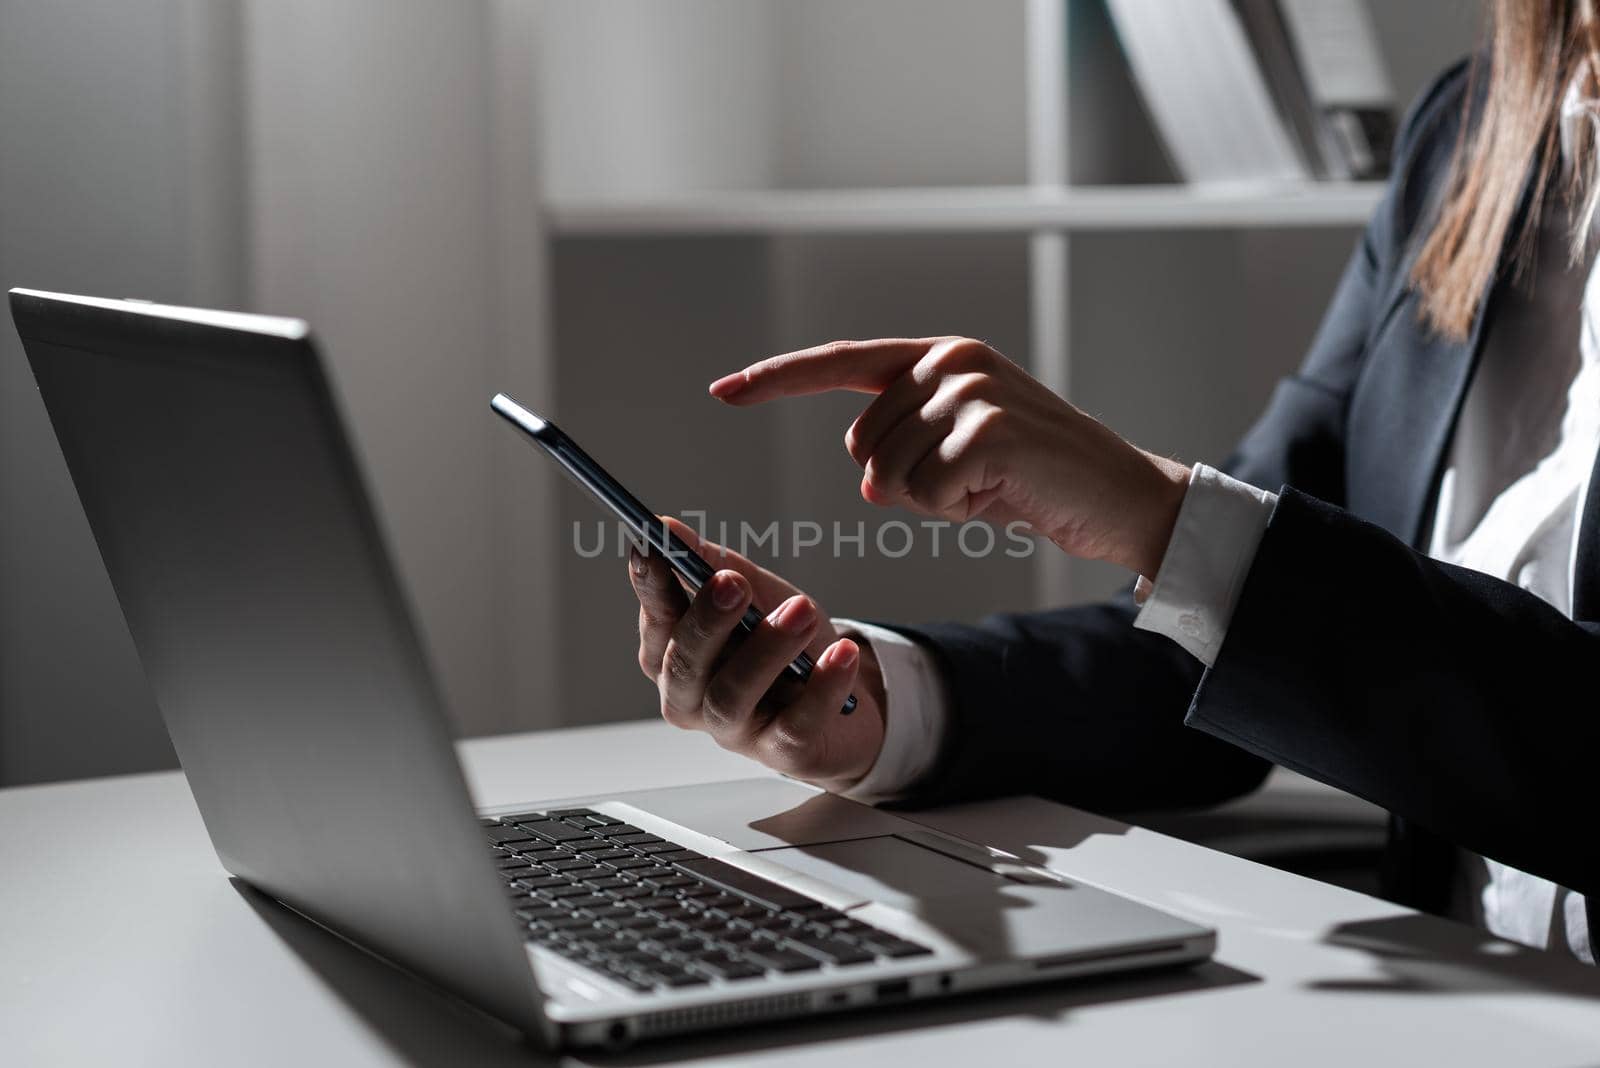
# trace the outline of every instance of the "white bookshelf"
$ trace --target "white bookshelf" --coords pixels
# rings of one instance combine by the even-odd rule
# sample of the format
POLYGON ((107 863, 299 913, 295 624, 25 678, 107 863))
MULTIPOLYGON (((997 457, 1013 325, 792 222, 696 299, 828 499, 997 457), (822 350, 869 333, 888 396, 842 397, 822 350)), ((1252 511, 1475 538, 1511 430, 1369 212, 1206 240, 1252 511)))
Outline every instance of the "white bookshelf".
MULTIPOLYGON (((822 398, 743 415, 693 407, 702 376, 745 358, 836 336, 955 331, 983 336, 1029 367, 1042 382, 1148 447, 1215 462, 1303 350, 1344 259, 1383 192, 1377 183, 1197 187, 1173 183, 1096 0, 677 0, 546 0, 543 224, 551 240, 558 361, 553 403, 627 456, 630 437, 655 435, 629 469, 703 502, 714 514, 858 519, 862 514, 838 440, 859 398, 822 398), (615 353, 643 347, 654 357, 650 371, 618 382, 615 353)), ((1117 575, 1043 551, 1023 574, 963 561, 921 561, 914 584, 903 569, 782 559, 775 564, 837 611, 887 618, 970 617, 997 609, 1064 604, 1102 595, 1117 575)), ((1450 16, 1445 0, 1372 6, 1402 93, 1408 93, 1467 46, 1474 25, 1450 16)), ((594 634, 627 611, 625 591, 592 606, 596 580, 581 576, 559 598, 575 633, 594 634)), ((562 653, 585 678, 627 657, 621 630, 610 649, 568 640, 562 653)), ((583 697, 598 706, 614 698, 603 688, 583 697)))

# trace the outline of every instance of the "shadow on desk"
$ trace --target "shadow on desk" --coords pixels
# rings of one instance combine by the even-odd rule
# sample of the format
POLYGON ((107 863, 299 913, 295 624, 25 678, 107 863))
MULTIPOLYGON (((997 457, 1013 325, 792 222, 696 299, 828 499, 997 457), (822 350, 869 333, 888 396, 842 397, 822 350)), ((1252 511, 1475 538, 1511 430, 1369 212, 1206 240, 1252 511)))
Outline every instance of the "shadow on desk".
POLYGON ((517 1032, 420 980, 401 971, 299 915, 236 878, 229 881, 270 930, 308 967, 330 992, 340 998, 400 1060, 419 1065, 505 1065, 556 1064, 559 1060, 523 1042, 517 1032))
MULTIPOLYGON (((397 969, 235 879, 231 885, 271 931, 402 1060, 417 1065, 535 1065, 573 1062, 530 1046, 504 1026, 428 984, 397 969)), ((1257 982, 1258 977, 1212 960, 1195 967, 1113 977, 1086 978, 1011 991, 985 993, 866 1012, 838 1014, 654 1042, 620 1053, 585 1052, 585 1057, 598 1064, 624 1066, 666 1064, 689 1057, 775 1049, 1008 1017, 1061 1020, 1074 1009, 1143 998, 1170 996, 1257 982)))
POLYGON ((1382 974, 1371 978, 1317 980, 1307 984, 1312 990, 1420 994, 1523 993, 1600 999, 1600 970, 1556 953, 1532 949, 1504 941, 1468 926, 1425 915, 1404 915, 1343 924, 1331 930, 1323 939, 1327 944, 1366 953, 1378 964, 1382 974))

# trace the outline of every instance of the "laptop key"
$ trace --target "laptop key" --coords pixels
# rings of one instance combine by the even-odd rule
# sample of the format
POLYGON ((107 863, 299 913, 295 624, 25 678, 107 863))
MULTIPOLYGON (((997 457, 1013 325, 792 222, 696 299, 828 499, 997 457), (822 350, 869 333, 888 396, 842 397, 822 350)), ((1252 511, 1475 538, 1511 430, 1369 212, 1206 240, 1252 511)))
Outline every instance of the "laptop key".
POLYGON ((675 843, 658 839, 652 842, 646 842, 633 846, 640 854, 651 854, 680 850, 681 848, 675 843))
POLYGON ((541 872, 524 877, 518 877, 516 881, 520 885, 529 889, 543 890, 572 885, 569 880, 561 876, 547 874, 541 872))
POLYGON ((662 977, 663 984, 671 988, 680 988, 698 985, 705 985, 711 980, 707 977, 690 971, 681 971, 662 977))
POLYGON ((842 965, 865 963, 877 959, 875 954, 860 947, 835 939, 790 939, 785 944, 785 948, 790 948, 817 957, 827 963, 842 965))
POLYGON ((670 876, 678 873, 671 868, 658 866, 651 862, 650 866, 632 869, 633 877, 641 879, 670 876))
POLYGON ((608 978, 633 990, 641 992, 647 992, 654 989, 654 985, 646 980, 624 972, 610 974, 608 978))
POLYGON ((542 815, 546 818, 555 819, 565 819, 576 816, 588 816, 596 814, 591 809, 585 808, 570 808, 568 809, 552 810, 542 815))
POLYGON ((653 928, 657 925, 657 921, 652 915, 642 914, 629 910, 629 914, 617 917, 612 921, 618 928, 631 929, 653 928))
POLYGON ((683 933, 683 929, 656 921, 649 926, 634 928, 636 937, 642 941, 649 940, 662 942, 677 938, 683 933))
POLYGON ((554 820, 529 821, 521 825, 522 829, 545 840, 553 842, 569 842, 581 839, 591 839, 595 836, 592 830, 579 828, 554 820))
POLYGON ((766 970, 743 959, 738 955, 714 950, 698 956, 692 962, 692 966, 727 979, 751 977, 764 974, 766 970))
POLYGON ((533 837, 530 833, 515 827, 493 826, 482 828, 489 842, 495 844, 527 840, 533 837))
POLYGON ((669 952, 689 957, 697 957, 708 952, 707 943, 702 939, 686 934, 682 934, 663 943, 664 948, 669 952))
MULTIPOLYGON (((676 863, 688 860, 704 859, 704 855, 690 850, 677 847, 672 843, 660 843, 664 845, 674 847, 669 850, 661 850, 653 853, 652 859, 660 863, 676 863)), ((650 850, 652 846, 643 846, 640 851, 650 850)))
POLYGON ((883 956, 894 958, 902 958, 932 954, 931 949, 918 943, 880 933, 869 938, 865 937, 861 939, 863 946, 883 956))
POLYGON ((674 874, 665 876, 643 876, 642 881, 648 886, 658 890, 670 890, 675 888, 692 884, 693 880, 686 876, 674 874))
POLYGON ((579 881, 590 881, 594 879, 612 877, 613 873, 610 869, 599 867, 592 866, 585 868, 575 868, 565 869, 561 872, 567 879, 579 881))
POLYGON ((822 965, 818 959, 792 950, 774 946, 758 944, 745 951, 744 955, 751 963, 782 972, 792 972, 818 969, 822 965))
POLYGON ((665 842, 661 837, 645 832, 639 832, 620 835, 616 833, 617 828, 605 828, 602 832, 610 841, 626 845, 645 845, 665 842))
POLYGON ((598 849, 585 849, 581 855, 595 862, 622 859, 634 859, 637 855, 632 850, 620 848, 602 848, 598 849))
POLYGON ((807 896, 713 858, 682 861, 677 865, 680 869, 705 881, 775 909, 789 909, 818 904, 815 900, 807 896))

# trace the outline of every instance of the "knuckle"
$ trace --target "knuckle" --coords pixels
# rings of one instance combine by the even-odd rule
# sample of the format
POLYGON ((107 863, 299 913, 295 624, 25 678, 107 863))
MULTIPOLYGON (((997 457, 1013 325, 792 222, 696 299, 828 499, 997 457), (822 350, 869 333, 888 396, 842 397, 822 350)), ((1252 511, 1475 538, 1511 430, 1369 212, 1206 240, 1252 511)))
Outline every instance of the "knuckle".
POLYGON ((904 484, 901 473, 881 461, 876 456, 869 460, 865 470, 865 478, 874 490, 881 494, 892 495, 900 491, 904 484))
POLYGON ((1010 419, 1004 409, 989 404, 971 415, 968 431, 961 439, 957 447, 961 451, 965 452, 975 448, 988 447, 1004 439, 1009 430, 1010 419))
POLYGON ((689 684, 696 681, 700 673, 698 664, 675 642, 669 645, 663 658, 661 669, 664 680, 669 684, 689 684))
POLYGON ((650 630, 669 630, 677 624, 679 617, 675 612, 665 609, 656 600, 641 601, 639 620, 641 633, 650 630))
POLYGON ((654 661, 648 649, 641 645, 637 654, 637 663, 642 673, 646 678, 654 680, 658 672, 659 664, 654 661))
POLYGON ((688 641, 698 648, 702 647, 712 639, 712 631, 707 617, 716 610, 709 596, 709 590, 704 590, 697 598, 693 611, 686 613, 680 622, 677 636, 680 642, 688 641))
POLYGON ((734 724, 741 718, 740 711, 744 703, 743 696, 738 685, 728 679, 725 675, 720 674, 711 680, 706 689, 704 700, 704 714, 707 721, 716 724, 723 729, 734 724))
POLYGON ((826 766, 826 747, 824 737, 819 733, 804 733, 782 723, 773 726, 768 749, 768 763, 776 770, 801 778, 817 777, 826 766))
POLYGON ((694 728, 693 718, 675 707, 663 697, 660 704, 660 713, 664 721, 676 728, 682 730, 689 730, 694 728))
POLYGON ((943 464, 928 461, 918 466, 907 480, 907 493, 915 501, 923 503, 940 497, 947 470, 943 464))
POLYGON ((988 396, 992 381, 985 375, 977 373, 964 373, 950 378, 942 391, 956 407, 963 407, 982 400, 988 396))
POLYGON ((972 338, 956 337, 937 344, 916 364, 912 374, 917 382, 924 383, 935 379, 985 369, 994 353, 988 346, 972 338))
POLYGON ((913 380, 922 386, 955 371, 948 346, 938 346, 918 360, 911 372, 913 380))
POLYGON ((859 463, 863 460, 859 454, 860 440, 856 422, 846 429, 844 436, 844 446, 848 454, 859 463))

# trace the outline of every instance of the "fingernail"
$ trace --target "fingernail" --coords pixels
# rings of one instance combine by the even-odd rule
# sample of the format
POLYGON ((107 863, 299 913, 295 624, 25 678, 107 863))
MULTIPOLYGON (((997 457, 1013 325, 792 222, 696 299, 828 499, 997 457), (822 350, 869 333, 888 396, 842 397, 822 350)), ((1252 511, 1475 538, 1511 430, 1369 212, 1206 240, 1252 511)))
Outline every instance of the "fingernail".
POLYGON ((772 624, 778 629, 790 633, 800 633, 807 629, 814 620, 815 610, 808 598, 798 597, 780 607, 772 624))
POLYGON ((717 380, 710 385, 709 390, 711 396, 718 399, 727 399, 742 390, 748 384, 742 371, 717 380))
POLYGON ((629 552, 630 566, 635 575, 642 577, 647 573, 647 562, 644 556, 636 546, 631 546, 629 552))
POLYGON ((847 639, 836 643, 826 651, 825 658, 828 668, 837 668, 847 670, 855 663, 859 651, 854 642, 847 639))
POLYGON ((733 573, 724 571, 712 576, 712 596, 714 605, 720 610, 729 611, 738 606, 742 600, 742 591, 738 582, 733 573))

